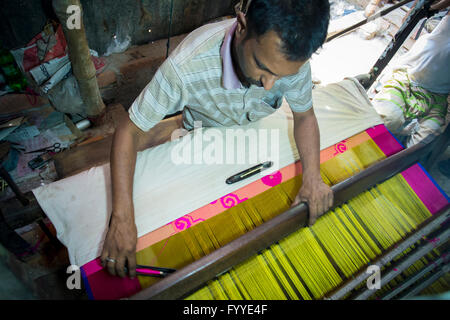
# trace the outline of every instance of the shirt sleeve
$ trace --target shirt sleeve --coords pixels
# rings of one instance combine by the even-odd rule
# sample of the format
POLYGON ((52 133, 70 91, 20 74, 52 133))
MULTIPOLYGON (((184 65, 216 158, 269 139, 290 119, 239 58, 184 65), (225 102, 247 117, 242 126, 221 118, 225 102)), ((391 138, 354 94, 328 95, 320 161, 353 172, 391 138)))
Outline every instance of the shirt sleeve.
POLYGON ((182 82, 176 70, 172 60, 169 57, 158 69, 153 78, 147 86, 143 90, 133 103, 128 112, 131 121, 143 131, 148 131, 159 122, 167 115, 180 111, 184 108, 183 89, 182 82))
POLYGON ((293 112, 304 112, 308 110, 312 107, 313 103, 312 98, 312 81, 311 70, 309 60, 300 68, 299 72, 292 78, 287 80, 290 80, 289 88, 284 95, 290 107, 293 112))

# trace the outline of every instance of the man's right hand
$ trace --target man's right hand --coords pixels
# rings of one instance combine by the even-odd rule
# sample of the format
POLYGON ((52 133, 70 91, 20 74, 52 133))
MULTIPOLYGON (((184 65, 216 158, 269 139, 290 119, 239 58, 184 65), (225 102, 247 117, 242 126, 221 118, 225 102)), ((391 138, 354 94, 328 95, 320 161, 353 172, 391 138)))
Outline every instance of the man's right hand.
POLYGON ((182 121, 181 114, 166 124, 158 124, 147 132, 141 130, 126 116, 121 120, 114 134, 110 159, 112 195, 112 211, 109 228, 103 246, 103 250, 100 258, 103 266, 107 268, 110 274, 126 277, 125 266, 128 268, 128 275, 133 279, 136 275, 136 255, 137 233, 134 215, 132 191, 137 152, 156 145, 169 141, 173 130, 182 128, 182 121))
MULTIPOLYGON (((111 218, 109 229, 106 236, 101 257, 101 262, 103 267, 107 267, 108 272, 113 275, 117 275, 121 277, 126 277, 125 266, 128 268, 128 275, 133 279, 136 275, 136 254, 137 232, 134 220, 121 220, 115 216, 113 211, 111 218)), ((132 217, 135 215, 128 215, 132 217)))

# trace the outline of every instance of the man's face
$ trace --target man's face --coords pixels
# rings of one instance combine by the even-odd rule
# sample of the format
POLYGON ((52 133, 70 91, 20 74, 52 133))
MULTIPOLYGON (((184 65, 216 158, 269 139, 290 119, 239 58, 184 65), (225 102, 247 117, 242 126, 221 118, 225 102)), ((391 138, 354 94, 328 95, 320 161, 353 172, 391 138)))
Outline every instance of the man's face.
POLYGON ((244 15, 241 14, 237 16, 238 21, 238 25, 235 32, 232 48, 233 52, 233 62, 235 65, 236 72, 244 86, 256 85, 270 91, 277 79, 297 73, 299 69, 306 61, 289 61, 281 51, 281 40, 275 31, 270 31, 259 37, 249 36, 244 15))

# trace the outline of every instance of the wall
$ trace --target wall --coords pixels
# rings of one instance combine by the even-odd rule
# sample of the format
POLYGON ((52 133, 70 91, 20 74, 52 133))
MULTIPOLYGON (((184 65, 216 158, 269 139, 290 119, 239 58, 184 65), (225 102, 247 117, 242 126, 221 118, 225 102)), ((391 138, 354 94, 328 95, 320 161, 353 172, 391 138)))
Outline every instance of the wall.
MULTIPOLYGON (((105 54, 111 45, 123 43, 129 38, 131 44, 138 45, 167 37, 169 24, 169 16, 171 0, 81 0, 84 12, 84 20, 89 46, 101 55, 105 54)), ((51 0, 15 0, 13 1, 1 1, 0 18, 0 39, 4 46, 9 49, 24 46, 35 35, 41 31, 47 20, 56 18, 51 8, 51 0)), ((176 35, 189 32, 201 25, 205 22, 218 17, 233 14, 233 6, 239 0, 173 0, 172 35, 176 35)))

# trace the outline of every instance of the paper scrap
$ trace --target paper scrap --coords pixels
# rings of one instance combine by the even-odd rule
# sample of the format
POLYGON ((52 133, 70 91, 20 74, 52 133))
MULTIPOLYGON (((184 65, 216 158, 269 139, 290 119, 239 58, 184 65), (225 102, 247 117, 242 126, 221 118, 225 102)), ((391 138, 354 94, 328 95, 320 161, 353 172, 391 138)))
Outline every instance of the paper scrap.
POLYGON ((6 141, 7 140, 11 142, 20 143, 21 141, 30 139, 35 137, 40 134, 40 132, 36 126, 32 125, 33 126, 21 127, 20 127, 6 137, 6 141))

